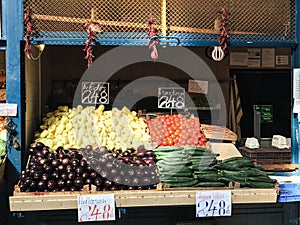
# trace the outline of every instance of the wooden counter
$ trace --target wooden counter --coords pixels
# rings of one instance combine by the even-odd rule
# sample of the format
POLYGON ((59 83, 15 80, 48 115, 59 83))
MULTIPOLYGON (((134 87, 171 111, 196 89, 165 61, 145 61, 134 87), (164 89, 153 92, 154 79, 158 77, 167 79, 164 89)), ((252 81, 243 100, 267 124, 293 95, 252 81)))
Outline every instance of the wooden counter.
MULTIPOLYGON (((115 195, 116 207, 127 207, 162 206, 196 205, 196 191, 219 190, 221 189, 203 188, 202 189, 191 188, 193 189, 174 189, 138 191, 119 191, 111 192, 107 191, 103 192, 95 192, 59 193, 23 193, 19 192, 9 197, 10 210, 15 212, 26 211, 55 210, 77 209, 77 195, 96 194, 101 194, 112 193, 115 195)), ((258 189, 236 188, 224 188, 220 190, 231 190, 232 196, 232 204, 246 204, 269 203, 277 203, 278 190, 277 188, 271 189, 258 189)))

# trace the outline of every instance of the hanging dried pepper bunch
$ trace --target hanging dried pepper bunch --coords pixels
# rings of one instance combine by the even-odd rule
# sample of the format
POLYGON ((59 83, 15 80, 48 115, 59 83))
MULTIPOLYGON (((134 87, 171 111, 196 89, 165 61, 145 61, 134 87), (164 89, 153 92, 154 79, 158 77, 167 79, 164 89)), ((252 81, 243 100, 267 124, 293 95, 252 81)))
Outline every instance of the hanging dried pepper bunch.
MULTIPOLYGON (((158 31, 156 27, 155 28, 154 19, 152 15, 148 20, 147 24, 149 29, 148 34, 148 38, 151 38, 155 36, 158 36, 158 31)), ((151 57, 155 62, 158 58, 158 55, 157 46, 159 42, 159 40, 158 38, 154 38, 152 42, 149 45, 149 49, 152 50, 151 53, 151 57)))
POLYGON ((31 49, 30 45, 32 37, 32 36, 36 34, 36 29, 34 25, 32 17, 33 15, 32 9, 31 11, 30 7, 26 7, 24 11, 24 16, 23 23, 25 28, 25 32, 24 36, 25 40, 25 46, 24 51, 25 55, 28 59, 32 59, 31 54, 31 49))
POLYGON ((86 59, 88 63, 87 66, 89 67, 92 63, 94 56, 92 52, 92 46, 91 46, 96 39, 96 33, 93 31, 92 26, 93 25, 100 25, 96 22, 94 21, 90 21, 84 24, 85 29, 86 27, 87 33, 87 40, 83 43, 85 44, 85 48, 82 50, 86 52, 85 60, 86 59))
POLYGON ((227 50, 229 38, 228 29, 229 24, 228 20, 228 16, 231 14, 224 8, 222 8, 219 12, 220 16, 221 14, 220 23, 220 34, 221 32, 219 39, 219 43, 221 47, 221 49, 225 52, 227 50))

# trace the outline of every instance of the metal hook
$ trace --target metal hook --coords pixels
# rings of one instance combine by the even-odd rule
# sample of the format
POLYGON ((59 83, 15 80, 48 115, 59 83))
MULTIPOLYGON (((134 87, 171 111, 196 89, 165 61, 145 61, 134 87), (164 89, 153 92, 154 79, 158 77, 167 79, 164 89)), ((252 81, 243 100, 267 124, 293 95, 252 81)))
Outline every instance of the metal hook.
MULTIPOLYGON (((172 36, 152 36, 150 39, 150 41, 154 41, 156 39, 160 39, 158 40, 165 39, 173 39, 177 41, 177 45, 176 45, 177 47, 180 43, 180 39, 178 37, 172 36)), ((173 42, 169 40, 169 41, 166 42, 173 42)))

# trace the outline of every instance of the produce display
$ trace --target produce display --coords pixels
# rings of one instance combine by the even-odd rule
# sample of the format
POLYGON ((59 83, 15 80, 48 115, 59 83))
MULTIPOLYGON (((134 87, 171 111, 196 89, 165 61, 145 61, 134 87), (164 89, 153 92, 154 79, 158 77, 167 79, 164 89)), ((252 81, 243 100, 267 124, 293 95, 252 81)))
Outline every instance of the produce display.
POLYGON ((43 120, 41 131, 36 133, 34 143, 29 149, 29 158, 27 167, 22 173, 18 184, 22 192, 73 191, 81 191, 85 185, 95 186, 98 191, 112 190, 155 189, 158 183, 165 183, 174 188, 179 187, 225 187, 232 183, 239 183, 240 187, 273 188, 277 181, 269 178, 268 174, 251 159, 243 157, 236 157, 220 161, 216 159, 218 155, 205 148, 207 140, 201 129, 200 120, 194 117, 188 118, 181 114, 165 115, 158 116, 154 119, 148 120, 137 117, 136 113, 125 107, 121 110, 115 108, 104 112, 104 106, 101 105, 97 108, 90 106, 84 108, 80 106, 71 109, 65 106, 60 106, 53 112, 49 112, 43 120))
POLYGON ((223 187, 228 186, 230 182, 239 183, 240 187, 263 188, 271 188, 275 187, 277 181, 270 178, 268 173, 262 168, 254 163, 253 159, 242 157, 234 157, 218 162, 216 159, 217 155, 210 152, 210 150, 196 146, 189 146, 185 147, 176 146, 172 147, 162 147, 154 149, 157 160, 157 164, 161 182, 166 183, 171 187, 223 187))
POLYGON ((181 114, 174 114, 172 115, 164 115, 158 116, 154 119, 148 120, 147 122, 152 142, 159 146, 206 146, 206 138, 201 130, 199 118, 194 117, 188 118, 181 114))
POLYGON ((231 157, 233 158, 226 159, 220 162, 213 166, 218 170, 218 174, 221 176, 220 180, 227 184, 230 182, 238 182, 240 185, 240 187, 263 188, 273 188, 278 181, 270 178, 268 173, 261 167, 255 164, 253 159, 245 157, 231 157))
POLYGON ((147 125, 143 118, 138 118, 136 112, 132 111, 125 107, 121 110, 114 108, 111 110, 104 110, 104 106, 101 105, 97 108, 90 106, 84 108, 80 105, 75 108, 69 108, 66 106, 59 106, 56 111, 47 113, 43 119, 43 123, 40 127, 41 131, 35 133, 35 139, 33 145, 38 142, 42 142, 51 149, 56 149, 62 146, 67 149, 70 148, 80 148, 88 145, 97 146, 105 146, 109 149, 120 149, 125 150, 130 147, 136 148, 141 145, 145 145, 149 149, 151 144, 150 136, 147 129, 147 125))
POLYGON ((104 146, 95 149, 90 145, 80 149, 64 149, 60 146, 56 151, 51 151, 49 147, 38 141, 35 147, 29 147, 29 153, 30 155, 27 167, 21 174, 18 185, 21 192, 37 192, 78 191, 82 190, 85 185, 94 185, 98 191, 115 190, 150 189, 155 188, 159 180, 155 163, 155 157, 153 151, 147 150, 143 145, 136 149, 131 148, 125 151, 120 150, 110 151, 104 146))

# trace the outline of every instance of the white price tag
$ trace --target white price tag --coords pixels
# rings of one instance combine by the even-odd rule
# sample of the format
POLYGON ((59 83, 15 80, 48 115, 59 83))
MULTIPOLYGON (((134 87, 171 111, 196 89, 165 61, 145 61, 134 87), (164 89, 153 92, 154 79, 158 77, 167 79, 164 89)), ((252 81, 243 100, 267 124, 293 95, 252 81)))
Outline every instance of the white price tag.
POLYGON ((78 207, 78 222, 99 221, 108 221, 115 220, 115 206, 114 195, 112 194, 102 194, 100 195, 82 195, 77 197, 78 207))
POLYGON ((0 106, 0 116, 16 116, 17 114, 17 109, 18 105, 17 104, 1 103, 0 106))
POLYGON ((202 191, 196 193, 196 217, 208 217, 227 216, 231 216, 231 210, 232 206, 231 201, 231 191, 202 191))
POLYGON ((170 87, 159 87, 158 90, 158 108, 173 109, 184 109, 185 107, 185 90, 184 88, 170 87))

